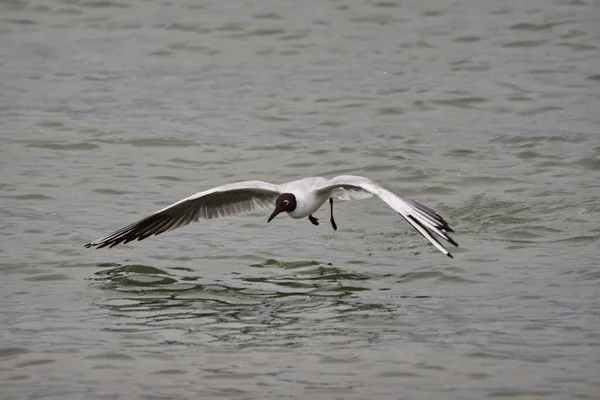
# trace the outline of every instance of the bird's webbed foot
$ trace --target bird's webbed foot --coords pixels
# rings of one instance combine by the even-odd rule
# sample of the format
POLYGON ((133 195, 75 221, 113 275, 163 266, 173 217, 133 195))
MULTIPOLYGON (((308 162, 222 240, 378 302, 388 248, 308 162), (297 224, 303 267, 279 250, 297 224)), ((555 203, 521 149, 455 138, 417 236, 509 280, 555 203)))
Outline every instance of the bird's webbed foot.
POLYGON ((308 218, 310 222, 314 225, 318 226, 319 224, 318 219, 314 217, 311 215, 309 215, 308 218))

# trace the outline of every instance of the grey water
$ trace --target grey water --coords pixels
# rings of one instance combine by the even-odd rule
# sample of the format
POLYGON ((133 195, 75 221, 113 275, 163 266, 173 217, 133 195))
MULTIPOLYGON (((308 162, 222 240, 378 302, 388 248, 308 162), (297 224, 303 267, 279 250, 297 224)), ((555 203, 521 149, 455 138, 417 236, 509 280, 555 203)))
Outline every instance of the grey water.
MULTIPOLYGON (((598 399, 600 394, 600 4, 593 0, 471 1, 440 2, 367 0, 241 1, 2 0, 0 8, 0 399, 499 399, 598 399), (361 174, 439 211, 455 230, 454 260, 440 254, 377 198, 337 204, 338 231, 282 216, 267 224, 267 214, 201 222, 167 234, 111 249, 89 250, 83 245, 184 197, 216 185, 250 179, 284 182, 307 176, 334 176, 340 174, 361 174)), ((328 220, 326 207, 315 216, 328 220)))

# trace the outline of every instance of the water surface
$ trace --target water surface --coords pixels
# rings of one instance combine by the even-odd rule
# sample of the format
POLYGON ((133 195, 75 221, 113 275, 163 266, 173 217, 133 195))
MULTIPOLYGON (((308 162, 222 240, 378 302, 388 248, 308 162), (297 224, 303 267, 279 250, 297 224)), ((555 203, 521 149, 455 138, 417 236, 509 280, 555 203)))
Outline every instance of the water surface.
MULTIPOLYGON (((600 107, 600 16, 597 1, 456 1, 452 3, 409 1, 262 1, 258 2, 46 1, 13 0, 0 2, 0 231, 0 322, 0 399, 187 399, 191 398, 446 399, 521 398, 534 399, 597 398, 600 388, 600 251, 600 107), (362 174, 439 211, 456 231, 455 260, 446 259, 377 199, 338 204, 338 230, 281 217, 266 225, 266 215, 207 221, 139 243, 106 250, 85 250, 82 245, 196 191, 236 180, 255 179, 282 182, 306 176, 346 174, 362 174)), ((316 215, 327 221, 326 208, 316 215)))

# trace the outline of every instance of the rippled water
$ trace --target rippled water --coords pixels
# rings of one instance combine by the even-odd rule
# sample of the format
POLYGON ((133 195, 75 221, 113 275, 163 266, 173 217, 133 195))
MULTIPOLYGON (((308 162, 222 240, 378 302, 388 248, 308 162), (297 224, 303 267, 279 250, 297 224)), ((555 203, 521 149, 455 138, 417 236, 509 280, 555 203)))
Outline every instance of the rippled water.
POLYGON ((263 1, 259 2, 49 1, 0 1, 0 231, 1 332, 0 341, 0 399, 100 399, 279 398, 366 399, 598 398, 600 391, 600 116, 600 10, 593 0, 555 1, 263 1), (340 204, 337 211, 338 230, 281 217, 266 225, 266 215, 207 221, 145 241, 108 250, 85 250, 82 245, 196 191, 232 181, 255 179, 282 182, 306 176, 331 176, 344 173, 364 175, 437 209, 454 227, 459 244, 453 261, 441 255, 376 199, 340 204))

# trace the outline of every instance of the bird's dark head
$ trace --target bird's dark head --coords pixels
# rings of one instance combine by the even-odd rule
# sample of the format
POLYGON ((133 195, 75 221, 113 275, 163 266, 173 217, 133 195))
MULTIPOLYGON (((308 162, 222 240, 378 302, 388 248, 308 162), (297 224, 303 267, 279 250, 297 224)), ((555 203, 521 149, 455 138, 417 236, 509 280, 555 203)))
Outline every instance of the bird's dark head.
POLYGON ((281 212, 290 212, 295 210, 297 205, 296 198, 292 193, 282 193, 276 200, 275 204, 275 208, 273 212, 269 217, 267 222, 269 222, 274 218, 281 212))

